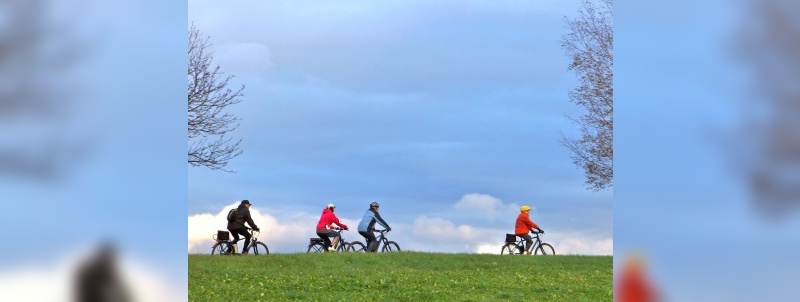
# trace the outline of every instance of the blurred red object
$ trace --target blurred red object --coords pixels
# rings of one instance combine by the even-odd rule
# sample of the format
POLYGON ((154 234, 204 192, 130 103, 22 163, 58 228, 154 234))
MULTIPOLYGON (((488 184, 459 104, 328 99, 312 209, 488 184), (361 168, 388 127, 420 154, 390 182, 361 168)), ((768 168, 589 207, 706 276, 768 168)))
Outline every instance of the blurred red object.
POLYGON ((647 278, 643 261, 639 255, 633 255, 628 258, 622 269, 621 274, 617 281, 616 294, 616 301, 621 302, 651 302, 658 301, 655 290, 647 278))

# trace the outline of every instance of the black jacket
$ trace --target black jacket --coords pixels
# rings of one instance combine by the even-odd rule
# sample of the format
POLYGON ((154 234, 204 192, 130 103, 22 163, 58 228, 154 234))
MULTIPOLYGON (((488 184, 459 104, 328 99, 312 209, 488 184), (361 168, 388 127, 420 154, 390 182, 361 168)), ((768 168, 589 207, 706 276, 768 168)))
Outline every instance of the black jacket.
POLYGON ((232 230, 241 228, 245 227, 245 221, 249 224, 251 228, 258 228, 253 221, 249 209, 244 204, 240 204, 237 209, 236 218, 232 221, 228 222, 227 229, 232 230))

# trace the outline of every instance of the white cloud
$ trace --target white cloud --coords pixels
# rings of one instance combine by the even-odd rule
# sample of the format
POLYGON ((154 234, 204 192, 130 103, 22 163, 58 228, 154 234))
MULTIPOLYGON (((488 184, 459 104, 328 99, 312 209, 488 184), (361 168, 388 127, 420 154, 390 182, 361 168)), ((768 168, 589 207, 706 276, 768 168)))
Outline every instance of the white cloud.
MULTIPOLYGON (((263 213, 262 209, 252 205, 250 209, 252 218, 261 231, 258 239, 266 243, 271 253, 302 252, 306 251, 309 238, 316 237, 315 229, 319 219, 319 214, 310 214, 301 212, 289 213, 280 213, 281 221, 272 215, 263 213)), ((204 213, 188 216, 188 253, 209 253, 214 243, 212 236, 219 230, 226 230, 227 224, 226 216, 229 210, 238 206, 238 202, 225 207, 219 212, 215 214, 204 213)), ((354 231, 359 221, 340 217, 340 221, 352 229, 342 236, 349 241, 361 240, 361 236, 354 231)), ((240 241, 239 247, 244 243, 240 241)))
POLYGON ((466 211, 478 214, 481 217, 491 220, 495 219, 499 215, 511 211, 513 214, 518 206, 516 203, 509 204, 505 204, 499 199, 488 194, 470 193, 462 196, 460 200, 455 203, 454 208, 457 210, 466 211))
POLYGON ((551 235, 548 229, 544 241, 550 243, 555 249, 557 254, 565 255, 569 254, 586 255, 613 255, 613 238, 610 236, 605 236, 575 231, 554 231, 551 235))
MULTIPOLYGON (((505 238, 505 234, 510 232, 511 230, 489 228, 464 224, 457 225, 451 221, 441 218, 431 218, 423 215, 414 220, 411 230, 411 235, 406 239, 415 250, 441 252, 466 252, 499 254, 505 238)), ((543 242, 551 244, 559 255, 575 254, 582 255, 613 255, 613 239, 609 236, 595 235, 569 230, 549 230, 543 237, 543 242)))
POLYGON ((455 209, 474 211, 485 214, 488 217, 493 219, 497 214, 497 208, 501 206, 502 202, 498 199, 492 196, 485 194, 471 193, 463 196, 455 205, 455 209))

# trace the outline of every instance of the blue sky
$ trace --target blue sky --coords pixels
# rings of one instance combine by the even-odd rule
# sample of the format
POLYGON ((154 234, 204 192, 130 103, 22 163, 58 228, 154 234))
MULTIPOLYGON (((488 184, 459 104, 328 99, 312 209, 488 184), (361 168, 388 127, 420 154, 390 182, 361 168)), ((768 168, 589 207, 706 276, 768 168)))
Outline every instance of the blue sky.
POLYGON ((564 33, 563 16, 575 14, 576 1, 539 1, 466 4, 454 1, 392 1, 376 3, 348 2, 327 3, 242 1, 226 4, 210 1, 189 1, 189 20, 212 39, 216 60, 225 72, 236 75, 233 85, 246 85, 244 100, 230 110, 243 120, 236 134, 243 138, 244 153, 227 166, 237 174, 214 172, 201 168, 189 168, 190 250, 204 252, 214 230, 225 227, 219 217, 193 232, 194 215, 217 215, 237 200, 250 199, 266 220, 277 224, 264 237, 280 252, 300 251, 313 235, 319 212, 329 202, 336 203, 338 216, 357 222, 372 200, 380 202, 384 216, 397 232, 392 235, 406 247, 419 250, 471 252, 499 249, 504 233, 511 232, 520 204, 534 206, 533 218, 548 232, 546 238, 559 250, 571 253, 610 254, 612 250, 612 191, 595 193, 584 190, 583 177, 558 142, 561 132, 574 135, 575 129, 564 116, 579 113, 568 101, 567 91, 576 83, 558 42, 564 33), (437 242, 422 231, 425 226, 450 231, 442 236, 456 238, 437 242), (297 226, 279 232, 281 225, 297 226))
POLYGON ((754 100, 753 74, 736 43, 744 28, 752 28, 753 8, 775 2, 763 1, 675 1, 643 4, 638 1, 617 1, 615 19, 616 58, 615 67, 615 173, 614 219, 615 269, 632 251, 644 254, 653 280, 665 301, 784 301, 796 299, 798 236, 800 228, 796 214, 788 209, 783 217, 761 216, 741 169, 747 164, 733 155, 754 142, 742 139, 740 130, 746 128, 746 118, 756 115, 746 105, 754 100))

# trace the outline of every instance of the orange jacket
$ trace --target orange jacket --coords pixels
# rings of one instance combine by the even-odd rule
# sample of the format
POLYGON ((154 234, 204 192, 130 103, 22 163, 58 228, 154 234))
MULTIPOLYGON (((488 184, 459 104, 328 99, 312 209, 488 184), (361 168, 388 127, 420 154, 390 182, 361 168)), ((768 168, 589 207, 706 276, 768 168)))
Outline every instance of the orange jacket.
POLYGON ((515 234, 526 234, 533 228, 539 228, 537 224, 530 220, 528 212, 521 212, 516 220, 515 230, 515 234))

